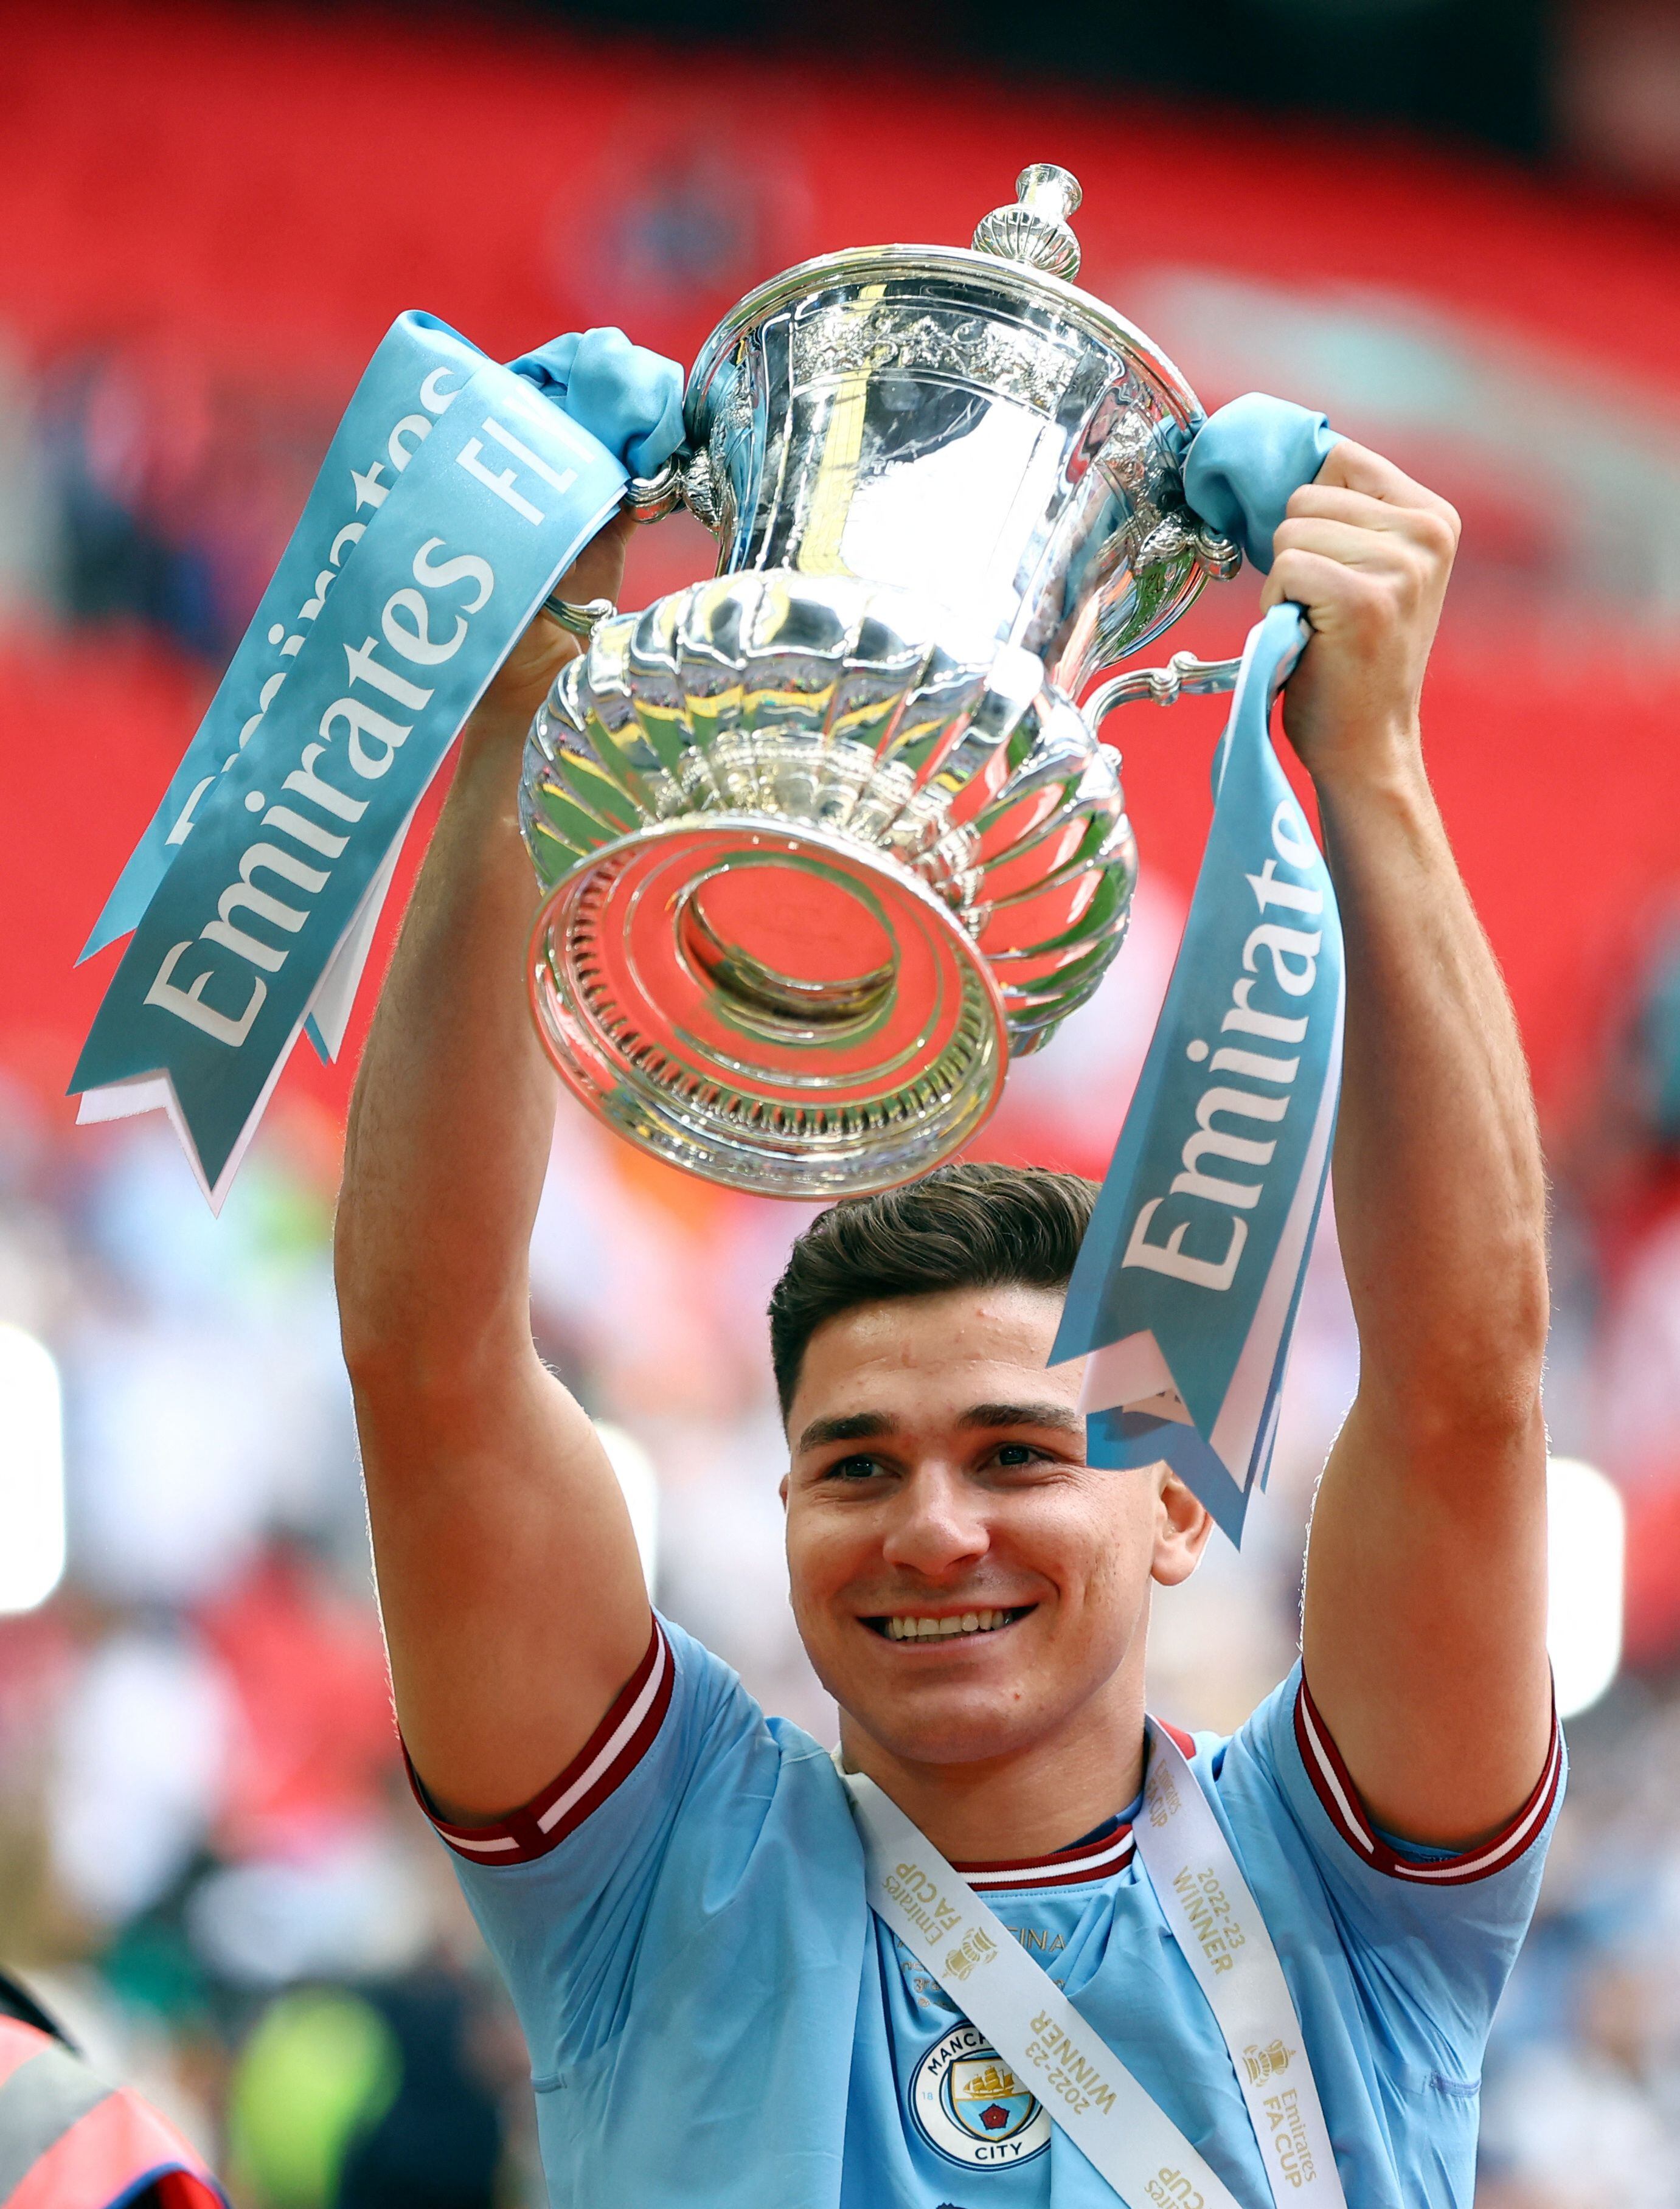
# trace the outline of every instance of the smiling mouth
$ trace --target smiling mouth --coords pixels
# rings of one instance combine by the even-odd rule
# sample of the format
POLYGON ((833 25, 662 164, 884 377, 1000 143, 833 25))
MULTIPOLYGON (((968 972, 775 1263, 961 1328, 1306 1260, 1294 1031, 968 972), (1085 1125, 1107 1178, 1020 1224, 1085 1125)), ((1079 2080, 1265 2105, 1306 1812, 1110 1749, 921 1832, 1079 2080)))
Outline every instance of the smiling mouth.
POLYGON ((1004 1609, 980 1609, 941 1617, 924 1615, 889 1614, 867 1617, 862 1622, 876 1634, 895 1643, 926 1644, 969 1639, 998 1632, 1024 1618, 1035 1604, 1004 1609))

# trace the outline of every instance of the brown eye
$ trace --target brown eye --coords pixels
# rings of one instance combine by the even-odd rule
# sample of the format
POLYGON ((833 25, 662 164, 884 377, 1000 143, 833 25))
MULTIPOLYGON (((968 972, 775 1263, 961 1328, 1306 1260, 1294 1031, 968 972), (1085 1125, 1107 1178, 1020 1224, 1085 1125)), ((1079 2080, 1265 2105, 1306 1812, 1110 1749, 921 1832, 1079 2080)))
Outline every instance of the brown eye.
POLYGON ((827 1469, 822 1478, 852 1482, 875 1478, 882 1470, 880 1461, 865 1455, 854 1455, 839 1460, 827 1469))

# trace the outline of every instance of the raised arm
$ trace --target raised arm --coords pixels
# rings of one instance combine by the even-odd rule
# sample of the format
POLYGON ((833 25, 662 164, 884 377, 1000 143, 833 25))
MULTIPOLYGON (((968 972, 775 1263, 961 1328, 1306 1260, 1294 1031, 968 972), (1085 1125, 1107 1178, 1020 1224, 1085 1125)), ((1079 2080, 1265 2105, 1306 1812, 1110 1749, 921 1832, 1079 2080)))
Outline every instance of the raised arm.
MULTIPOLYGON (((586 1741, 644 1652, 651 1622, 634 1538, 616 1478, 587 1416, 536 1357, 529 1321, 527 1249, 551 1142, 556 1083, 533 1033, 524 991, 527 943, 537 906, 535 878, 517 829, 516 804, 524 734, 554 672, 574 647, 555 623, 539 617, 473 715, 379 1004, 355 1089, 337 1221, 335 1261, 344 1348, 354 1392, 380 1593, 400 1719, 416 1767, 442 1811, 468 1821, 516 1808, 560 1772, 586 1741)), ((569 597, 616 595, 627 521, 598 537, 564 581, 569 597)))
POLYGON ((1313 1696, 1375 1822, 1418 1841, 1464 1846, 1504 1824, 1536 1785, 1549 1749, 1550 1691, 1545 1652, 1545 1442, 1539 1390, 1547 1320, 1543 1175, 1526 1066, 1508 996, 1451 852, 1424 772, 1418 713, 1422 677, 1459 532, 1452 509, 1373 453, 1344 443, 1289 505, 1265 599, 1304 602, 1316 635, 1286 695, 1285 726, 1314 779, 1346 935, 1347 1006, 1345 1080, 1334 1165, 1337 1224, 1360 1339, 1359 1393, 1323 1476, 1309 1541, 1304 1659, 1313 1696))

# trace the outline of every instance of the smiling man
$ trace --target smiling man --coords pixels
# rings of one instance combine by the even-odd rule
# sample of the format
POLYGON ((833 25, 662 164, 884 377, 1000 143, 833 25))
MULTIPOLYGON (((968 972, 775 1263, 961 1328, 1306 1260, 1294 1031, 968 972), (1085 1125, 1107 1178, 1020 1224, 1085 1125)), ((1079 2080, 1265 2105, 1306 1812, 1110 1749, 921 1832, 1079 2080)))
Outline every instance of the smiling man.
MULTIPOLYGON (((1491 2012, 1530 1913, 1561 1774, 1544 1647, 1543 1190, 1532 1107, 1509 1006, 1448 847, 1423 769, 1418 701, 1457 532, 1450 509, 1377 456, 1344 442, 1289 506, 1266 597, 1304 604, 1315 634, 1285 700, 1286 728, 1315 781, 1346 930, 1346 1090, 1334 1162, 1340 1231, 1361 1339, 1361 1385, 1316 1502, 1306 1576, 1303 1664, 1228 1742, 1177 1736, 1282 1961, 1291 2031, 1228 2045, 1135 1848, 1131 1822, 1146 1774, 1145 1647, 1151 1592, 1191 1573, 1209 1536, 1207 1514, 1167 1470, 1097 1471, 1084 1463, 1079 1367, 1045 1365, 1093 1191, 1067 1177, 966 1166, 825 1213, 798 1243, 771 1309, 774 1361, 788 1426, 787 1556, 798 1630, 841 1712, 842 1753, 957 1869, 1244 2209, 1292 2198, 1302 2169, 1252 2122, 1238 2066, 1289 2110, 1310 2066, 1346 2200, 1358 2209, 1466 2209, 1472 2191, 1478 2062, 1491 2012)), ((923 1959, 871 1913, 846 1784, 816 1743, 758 1709, 725 1665, 651 1612, 624 1505, 598 1437, 532 1347, 525 1255, 551 1144, 554 1092, 521 986, 535 892, 515 819, 524 730, 569 642, 539 623, 475 716, 387 986, 360 1076, 339 1220, 338 1271, 396 1698, 418 1784, 515 1997, 531 2048, 551 2198, 596 2209, 1083 2209, 1117 2195, 961 2007, 971 1952, 923 1959)), ((624 532, 592 546, 565 587, 578 599, 614 588, 624 532)), ((1147 2199, 1201 2209, 1196 2189, 1164 2169, 1147 2199)))

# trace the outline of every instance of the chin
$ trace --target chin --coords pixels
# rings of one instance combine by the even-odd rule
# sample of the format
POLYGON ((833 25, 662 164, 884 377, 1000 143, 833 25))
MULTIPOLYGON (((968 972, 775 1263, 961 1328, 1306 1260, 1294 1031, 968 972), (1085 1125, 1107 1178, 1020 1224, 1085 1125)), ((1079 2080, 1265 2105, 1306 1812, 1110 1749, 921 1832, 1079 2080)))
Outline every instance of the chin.
POLYGON ((844 1713, 893 1756, 906 1762, 931 1765, 982 1763, 1019 1753, 1054 1729, 1063 1714, 1046 1710, 1039 1702, 1003 1699, 1011 1690, 963 1690, 882 1696, 878 1691, 847 1693, 843 1682, 830 1688, 844 1713))
POLYGON ((1030 1724, 1000 1723, 994 1716, 991 1719, 899 1730, 882 1740, 882 1743, 900 1762, 935 1767, 991 1764, 1018 1755, 1032 1746, 1042 1730, 1030 1724))

